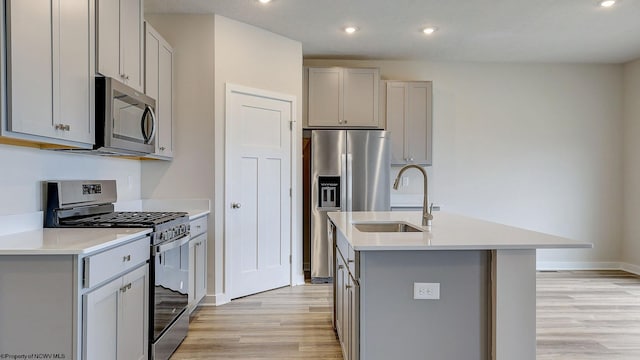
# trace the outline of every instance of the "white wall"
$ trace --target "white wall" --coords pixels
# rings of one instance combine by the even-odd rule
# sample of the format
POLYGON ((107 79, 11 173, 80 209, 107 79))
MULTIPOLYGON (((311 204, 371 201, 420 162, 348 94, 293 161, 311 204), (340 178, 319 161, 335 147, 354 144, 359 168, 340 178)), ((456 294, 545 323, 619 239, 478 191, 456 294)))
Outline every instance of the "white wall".
MULTIPOLYGON (((622 178, 622 67, 617 65, 449 63, 386 61, 305 60, 305 66, 327 65, 380 67, 382 80, 433 80, 434 94, 434 136, 433 167, 429 168, 429 184, 431 200, 441 205, 443 210, 595 243, 592 250, 540 251, 538 261, 550 262, 618 262, 621 256, 622 178)), ((411 191, 422 190, 422 181, 418 172, 412 172, 411 191)))
POLYGON ((624 116, 625 120, 624 137, 624 240, 622 261, 636 266, 635 271, 640 270, 640 59, 624 65, 624 116))
POLYGON ((43 210, 42 187, 42 180, 76 179, 80 180, 89 179, 115 179, 117 183, 118 199, 123 201, 140 199, 140 161, 85 155, 62 153, 31 148, 6 145, 0 145, 0 215, 18 214, 27 213, 43 210))
MULTIPOLYGON (((145 19, 174 47, 174 127, 173 131, 174 147, 174 158, 171 162, 161 161, 145 161, 142 165, 142 198, 187 198, 209 199, 212 203, 215 197, 214 188, 214 15, 160 15, 146 14, 145 19)), ((214 212, 211 213, 208 224, 208 292, 214 295, 215 281, 214 212)))
MULTIPOLYGON (((300 43, 246 24, 215 15, 149 15, 145 17, 167 40, 175 49, 174 77, 176 84, 174 104, 175 137, 174 160, 169 163, 144 162, 142 166, 143 179, 142 192, 144 198, 207 198, 212 200, 213 207, 209 225, 208 270, 208 295, 215 295, 218 301, 225 299, 224 268, 224 162, 225 84, 229 83, 293 95, 299 99, 296 117, 301 117, 300 102, 302 90, 302 52, 300 43)), ((301 229, 296 229, 293 236, 301 239, 301 229)), ((296 217, 302 204, 296 204, 296 217)), ((297 130, 296 137, 301 140, 301 131, 297 130)), ((298 154, 296 162, 301 164, 301 158, 298 154)))
MULTIPOLYGON (((229 83, 291 95, 298 99, 295 117, 299 121, 301 116, 302 80, 302 48, 300 43, 252 26, 219 16, 215 16, 215 186, 216 197, 214 203, 215 214, 216 294, 227 293, 227 288, 223 281, 224 277, 222 255, 225 246, 222 240, 224 236, 223 231, 225 203, 224 194, 224 164, 225 84, 229 83)), ((292 216, 294 246, 292 250, 294 273, 302 278, 302 221, 300 217, 302 206, 302 189, 294 187, 295 192, 294 199, 295 203, 292 216)), ((297 126, 295 134, 295 143, 300 144, 302 140, 301 126, 297 126)), ((295 154, 295 169, 301 169, 301 150, 295 154)), ((297 171, 293 184, 301 184, 301 172, 297 171)))

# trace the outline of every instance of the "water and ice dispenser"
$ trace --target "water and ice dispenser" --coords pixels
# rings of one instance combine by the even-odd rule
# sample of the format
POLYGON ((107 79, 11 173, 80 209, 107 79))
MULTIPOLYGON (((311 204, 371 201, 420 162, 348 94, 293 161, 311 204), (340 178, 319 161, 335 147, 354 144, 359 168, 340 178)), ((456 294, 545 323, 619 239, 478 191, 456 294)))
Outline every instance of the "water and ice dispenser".
POLYGON ((341 204, 340 203, 341 194, 340 189, 340 176, 318 176, 318 202, 317 206, 321 209, 331 209, 340 208, 341 204))

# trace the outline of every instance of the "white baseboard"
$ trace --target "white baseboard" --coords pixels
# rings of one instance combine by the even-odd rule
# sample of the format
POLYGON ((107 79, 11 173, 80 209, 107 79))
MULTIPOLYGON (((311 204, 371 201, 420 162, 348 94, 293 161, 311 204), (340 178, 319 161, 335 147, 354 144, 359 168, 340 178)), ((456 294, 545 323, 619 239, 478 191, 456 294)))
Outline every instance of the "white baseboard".
POLYGON ((207 294, 204 299, 200 302, 199 306, 217 306, 225 304, 230 302, 230 300, 226 294, 224 293, 218 293, 220 294, 211 295, 207 294))
POLYGON ((622 269, 621 263, 617 262, 556 262, 538 261, 536 264, 536 269, 539 271, 571 270, 615 270, 622 269))
POLYGON ((640 266, 632 264, 626 263, 621 263, 621 269, 628 272, 632 273, 636 275, 640 275, 640 266))
POLYGON ((549 262, 541 261, 536 263, 536 269, 539 271, 550 271, 573 270, 623 270, 640 276, 640 266, 638 265, 621 262, 549 262))
POLYGON ((304 273, 300 274, 298 274, 294 275, 292 283, 292 286, 303 285, 305 284, 304 273))

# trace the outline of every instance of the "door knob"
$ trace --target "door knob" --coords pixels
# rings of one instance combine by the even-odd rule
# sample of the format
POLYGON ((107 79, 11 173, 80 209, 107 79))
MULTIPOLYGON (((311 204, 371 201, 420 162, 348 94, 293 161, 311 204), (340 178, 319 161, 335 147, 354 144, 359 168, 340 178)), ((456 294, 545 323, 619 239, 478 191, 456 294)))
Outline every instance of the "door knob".
POLYGON ((241 208, 241 204, 239 203, 232 203, 231 206, 231 208, 236 209, 237 209, 241 208))

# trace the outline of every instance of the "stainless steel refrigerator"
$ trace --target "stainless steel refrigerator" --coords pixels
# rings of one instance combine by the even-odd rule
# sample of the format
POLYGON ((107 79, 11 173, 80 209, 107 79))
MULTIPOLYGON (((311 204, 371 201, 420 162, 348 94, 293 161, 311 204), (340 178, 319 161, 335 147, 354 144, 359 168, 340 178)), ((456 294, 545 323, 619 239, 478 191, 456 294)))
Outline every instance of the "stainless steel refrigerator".
POLYGON ((310 188, 311 196, 310 247, 311 277, 313 283, 331 282, 333 277, 333 240, 327 237, 327 212, 334 211, 388 211, 390 207, 390 140, 388 132, 380 130, 313 130, 311 136, 311 151, 310 188))

